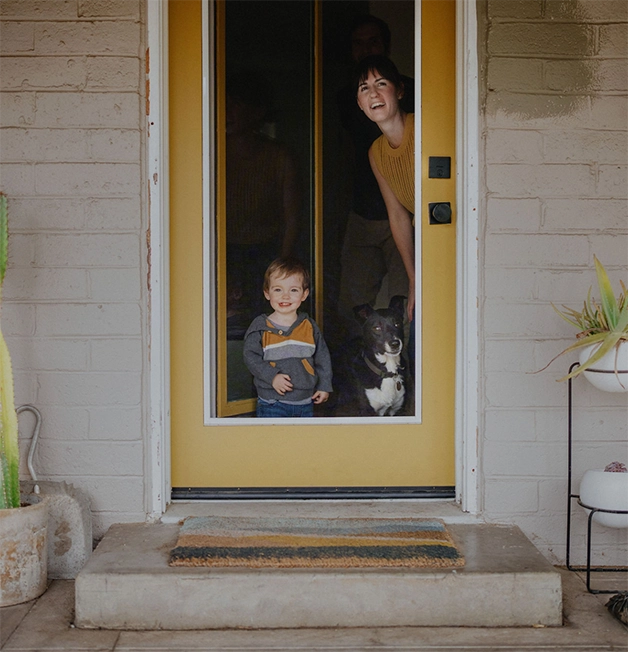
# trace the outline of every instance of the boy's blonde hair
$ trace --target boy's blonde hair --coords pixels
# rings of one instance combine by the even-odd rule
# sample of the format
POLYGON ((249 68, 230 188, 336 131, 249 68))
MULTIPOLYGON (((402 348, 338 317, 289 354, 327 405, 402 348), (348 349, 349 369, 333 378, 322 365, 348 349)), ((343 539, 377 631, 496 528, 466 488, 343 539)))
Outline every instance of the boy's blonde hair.
POLYGON ((281 257, 274 260, 268 267, 264 276, 263 290, 266 292, 270 289, 270 277, 274 274, 282 278, 298 274, 302 277, 302 285, 304 290, 309 290, 310 282, 310 276, 309 272, 302 262, 296 258, 292 257, 281 257))

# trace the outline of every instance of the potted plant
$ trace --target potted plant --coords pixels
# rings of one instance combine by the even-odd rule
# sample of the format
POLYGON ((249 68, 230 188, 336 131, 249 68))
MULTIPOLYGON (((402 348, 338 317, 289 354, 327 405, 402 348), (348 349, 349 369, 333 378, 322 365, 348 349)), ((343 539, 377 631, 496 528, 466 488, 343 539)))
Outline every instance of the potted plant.
POLYGON ((605 268, 601 262, 594 256, 600 298, 599 302, 592 298, 590 288, 582 309, 576 310, 563 306, 563 311, 552 305, 559 315, 578 330, 576 342, 568 347, 552 359, 544 369, 558 357, 569 352, 580 350, 579 366, 558 381, 564 381, 582 374, 595 386, 603 391, 620 392, 628 392, 628 302, 626 285, 620 280, 621 291, 616 298, 605 268))
MULTIPOLYGON (((33 600, 45 591, 47 576, 47 536, 48 502, 34 495, 20 496, 19 474, 18 424, 13 392, 13 378, 10 355, 0 328, 0 568, 0 607, 33 600)), ((7 202, 5 194, 0 192, 0 306, 2 283, 6 272, 8 248, 8 229, 7 202)))
MULTIPOLYGON (((583 476, 580 487, 580 503, 585 507, 628 512, 628 471, 624 463, 614 462, 606 466, 604 470, 587 470, 583 476)), ((628 514, 616 514, 605 512, 595 512, 592 519, 607 527, 616 528, 628 528, 628 514)))

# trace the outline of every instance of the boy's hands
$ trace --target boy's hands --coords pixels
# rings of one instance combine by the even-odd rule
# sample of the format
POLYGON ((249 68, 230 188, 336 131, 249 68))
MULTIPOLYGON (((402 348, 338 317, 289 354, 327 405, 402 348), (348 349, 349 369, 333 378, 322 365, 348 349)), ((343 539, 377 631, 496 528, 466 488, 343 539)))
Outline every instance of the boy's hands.
MULTIPOLYGON (((272 385, 276 392, 282 396, 293 390, 293 385, 291 382, 290 375, 280 373, 275 375, 272 381, 272 385)), ((329 392, 322 391, 318 390, 312 397, 313 402, 316 404, 320 404, 326 402, 329 396, 329 392)))
POLYGON ((277 393, 283 396, 288 392, 292 391, 293 387, 290 376, 282 373, 277 373, 272 381, 272 385, 277 393))

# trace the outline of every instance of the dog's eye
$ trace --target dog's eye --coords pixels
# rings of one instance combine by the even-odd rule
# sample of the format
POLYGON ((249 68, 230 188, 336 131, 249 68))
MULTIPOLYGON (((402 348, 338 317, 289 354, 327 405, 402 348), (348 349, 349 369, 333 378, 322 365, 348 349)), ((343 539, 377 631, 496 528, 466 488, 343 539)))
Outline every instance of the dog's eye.
POLYGON ((375 325, 373 328, 373 330, 377 332, 381 332, 382 328, 380 325, 375 325))

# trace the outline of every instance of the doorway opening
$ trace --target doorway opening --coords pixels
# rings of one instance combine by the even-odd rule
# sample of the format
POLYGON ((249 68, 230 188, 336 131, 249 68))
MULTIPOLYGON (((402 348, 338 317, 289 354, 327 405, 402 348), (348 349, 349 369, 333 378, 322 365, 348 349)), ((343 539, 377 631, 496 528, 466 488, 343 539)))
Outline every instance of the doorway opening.
MULTIPOLYGON (((189 490, 230 493, 234 490, 304 492, 321 490, 335 493, 359 490, 383 494, 392 487, 407 496, 419 489, 453 491, 456 461, 454 449, 456 320, 456 227, 455 178, 429 178, 428 156, 451 156, 451 169, 455 171, 455 2, 436 0, 414 5, 413 28, 445 40, 438 47, 422 38, 413 75, 423 92, 422 105, 431 107, 434 117, 416 116, 422 150, 416 165, 422 214, 416 216, 417 258, 421 260, 422 292, 417 300, 426 319, 417 314, 423 351, 419 361, 421 410, 410 417, 328 417, 267 423, 240 414, 219 416, 215 401, 213 414, 207 411, 208 385, 221 382, 227 390, 227 374, 216 375, 218 357, 229 348, 216 337, 207 339, 207 324, 214 324, 214 335, 222 322, 226 332, 227 266, 215 263, 223 246, 226 261, 227 234, 220 235, 219 209, 227 194, 217 182, 221 156, 226 157, 226 128, 222 146, 215 125, 226 118, 226 102, 227 66, 220 58, 219 42, 210 44, 210 37, 219 40, 219 32, 203 28, 201 3, 170 3, 170 87, 171 261, 172 479, 175 497, 189 497, 189 490), (427 205, 448 198, 454 210, 452 224, 430 225, 427 205), (451 126, 446 144, 434 141, 446 131, 441 127, 444 120, 451 126), (203 159, 203 140, 210 141, 204 151, 213 151, 216 157, 203 159), (445 7, 448 11, 446 20, 429 12, 445 7), (437 312, 444 306, 453 311, 445 319, 437 312), (443 83, 451 92, 446 103, 442 97, 443 83), (435 99, 429 102, 424 90, 435 93, 435 99), (439 29, 426 29, 430 21, 436 21, 439 29), (220 272, 224 275, 223 290, 217 280, 220 272)), ((314 268, 314 297, 310 308, 327 333, 330 319, 325 312, 325 193, 325 154, 331 151, 321 131, 322 151, 313 150, 324 165, 309 165, 313 186, 314 207, 309 206, 315 227, 307 252, 324 263, 314 268), (323 200, 317 209, 316 195, 322 191, 323 200), (322 224, 322 235, 316 231, 316 224, 322 224)), ((321 36, 325 3, 313 2, 313 22, 321 36)), ((311 96, 317 97, 317 80, 324 79, 314 66, 311 96)), ((325 111, 314 112, 314 134, 325 111)), ((276 138, 283 131, 266 128, 266 138, 276 138)), ((206 14, 213 16, 214 4, 204 3, 206 14)), ((339 75, 336 81, 340 88, 346 81, 339 75)), ((335 109, 335 96, 327 108, 335 109)))

